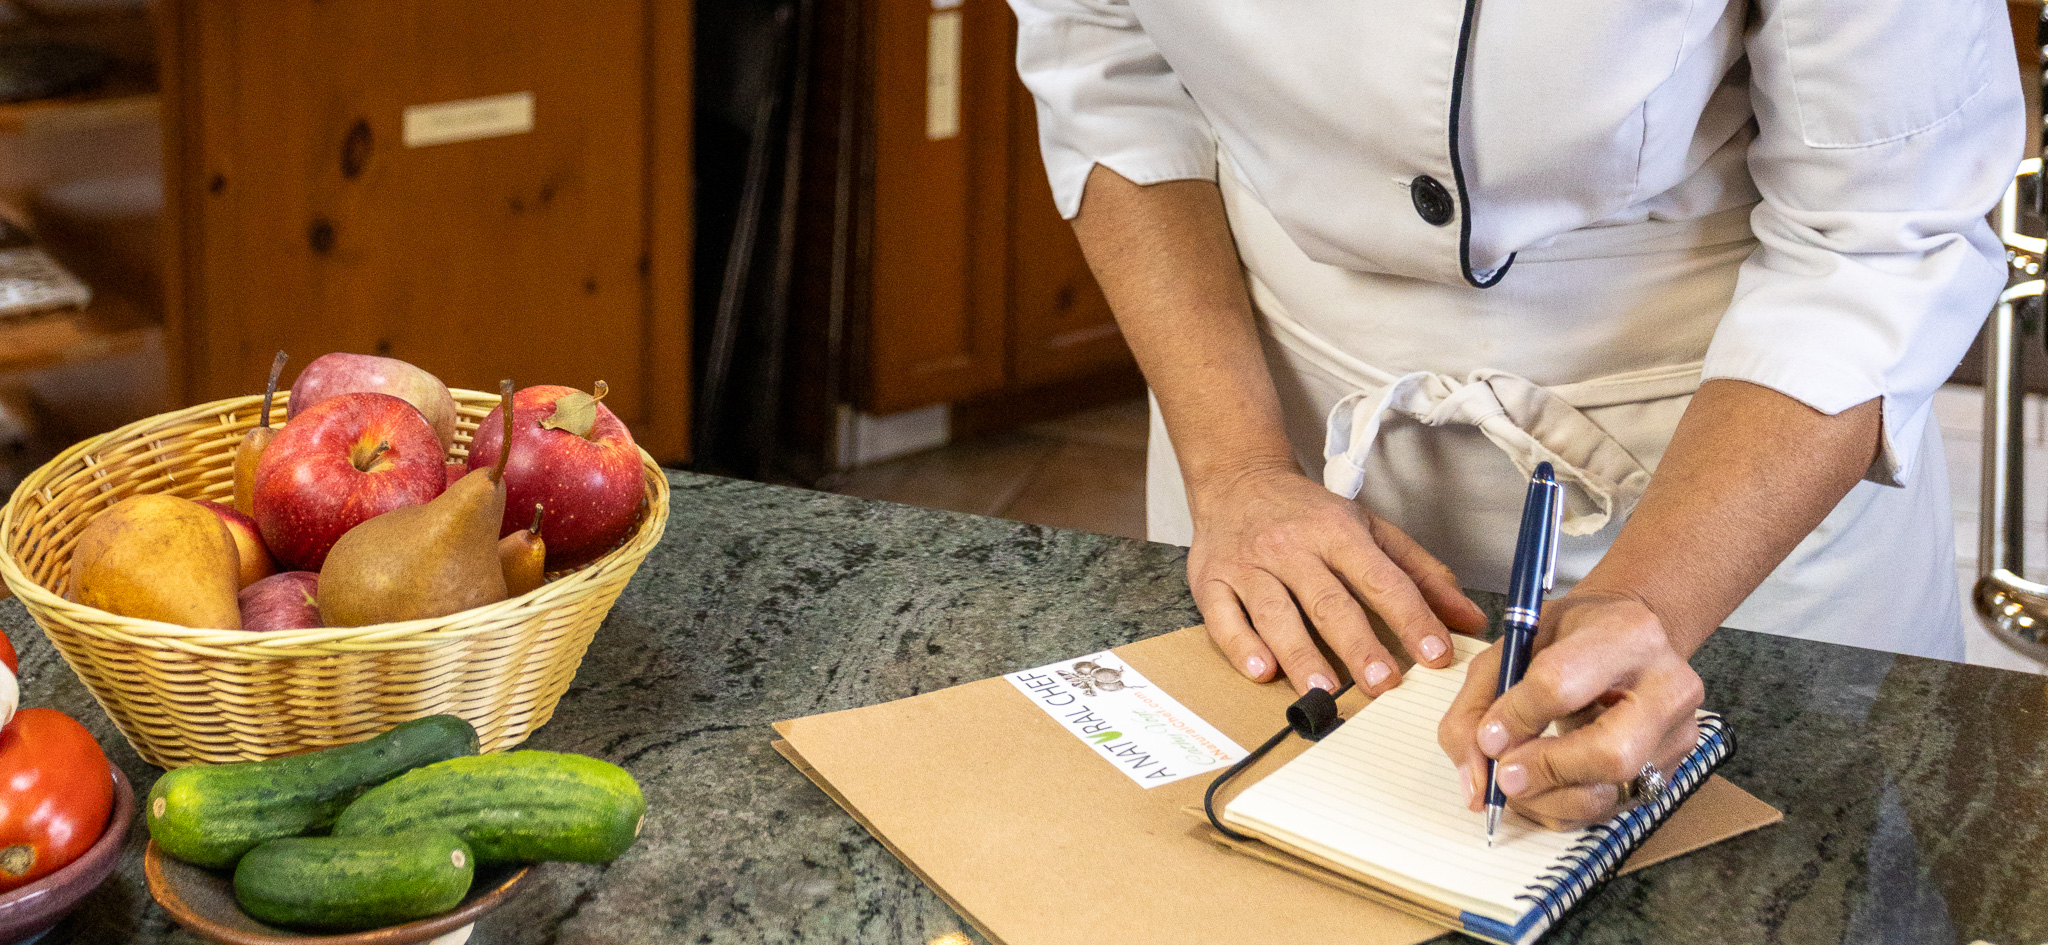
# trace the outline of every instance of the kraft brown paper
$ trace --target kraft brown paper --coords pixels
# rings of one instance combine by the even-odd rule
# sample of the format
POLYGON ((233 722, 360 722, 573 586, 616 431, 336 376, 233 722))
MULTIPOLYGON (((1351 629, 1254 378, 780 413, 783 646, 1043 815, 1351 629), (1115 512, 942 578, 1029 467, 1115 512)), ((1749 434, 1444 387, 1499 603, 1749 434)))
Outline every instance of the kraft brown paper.
MULTIPOLYGON (((1354 881, 1254 844, 1236 850, 1187 809, 1198 809, 1210 778, 1201 775, 1147 790, 1130 781, 999 676, 876 706, 778 722, 776 748, 991 941, 1008 945, 1070 945, 1075 928, 1086 928, 1091 939, 1130 945, 1329 940, 1371 945, 1414 945, 1441 934, 1444 927, 1403 913, 1354 881)), ((1287 683, 1253 684, 1234 671, 1198 626, 1120 647, 1113 651, 1157 686, 1249 750, 1276 732, 1294 695, 1287 683)), ((1782 814, 1717 776, 1699 790, 1626 864, 1623 871, 1637 869, 1778 821, 1782 814)), ((1290 737, 1243 777, 1247 783, 1306 749, 1305 741, 1290 737)))

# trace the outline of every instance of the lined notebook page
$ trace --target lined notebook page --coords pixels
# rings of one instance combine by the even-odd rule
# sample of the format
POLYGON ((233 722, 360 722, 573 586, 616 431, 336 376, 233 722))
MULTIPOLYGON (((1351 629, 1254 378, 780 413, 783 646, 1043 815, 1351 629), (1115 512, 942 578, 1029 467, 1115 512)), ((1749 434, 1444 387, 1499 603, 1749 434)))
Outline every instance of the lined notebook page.
POLYGON ((1568 849, 1588 831, 1552 832, 1508 811, 1492 848, 1487 847, 1484 814, 1466 810, 1455 767, 1437 744, 1437 726, 1462 685, 1469 660, 1489 646, 1485 641, 1453 634, 1456 661, 1449 669, 1412 668, 1395 690, 1369 703, 1347 723, 1229 802, 1222 819, 1236 829, 1265 836, 1396 891, 1513 925, 1530 905, 1517 899, 1549 868, 1568 858, 1568 849))

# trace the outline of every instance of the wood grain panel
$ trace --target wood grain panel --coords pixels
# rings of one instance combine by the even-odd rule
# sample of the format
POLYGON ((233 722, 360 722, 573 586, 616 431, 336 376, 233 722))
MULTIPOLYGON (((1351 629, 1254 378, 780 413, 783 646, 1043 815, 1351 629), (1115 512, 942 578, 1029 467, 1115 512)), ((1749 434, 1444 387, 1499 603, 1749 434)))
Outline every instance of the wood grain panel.
MULTIPOLYGON (((1039 385, 1080 378, 1136 364, 1119 331, 1107 301, 1093 277, 1068 222, 1059 216, 1040 155, 1034 104, 1029 92, 1013 74, 1007 83, 1011 99, 1009 137, 1011 370, 1012 384, 1039 385)), ((1010 26, 1014 42, 1014 20, 1010 26)))
POLYGON ((198 221, 183 230, 188 274, 177 342, 186 364, 180 389, 193 401, 245 392, 259 384, 272 351, 284 346, 300 362, 332 349, 384 354, 418 363, 455 386, 491 389, 498 378, 584 387, 601 378, 611 383, 610 405, 658 457, 680 459, 687 425, 688 7, 664 3, 555 4, 539 0, 389 0, 375 4, 279 0, 185 0, 178 18, 190 61, 170 92, 180 98, 185 196, 198 221), (531 133, 414 148, 403 145, 400 119, 406 106, 531 91, 536 117, 531 133))
POLYGON ((869 308, 864 357, 866 374, 864 409, 881 414, 958 399, 998 388, 1004 381, 1004 238, 1007 86, 989 77, 1011 69, 1005 22, 1010 15, 998 0, 969 0, 958 10, 963 19, 960 135, 929 141, 926 120, 927 40, 933 12, 926 3, 876 2, 868 6, 873 47, 873 168, 869 308))

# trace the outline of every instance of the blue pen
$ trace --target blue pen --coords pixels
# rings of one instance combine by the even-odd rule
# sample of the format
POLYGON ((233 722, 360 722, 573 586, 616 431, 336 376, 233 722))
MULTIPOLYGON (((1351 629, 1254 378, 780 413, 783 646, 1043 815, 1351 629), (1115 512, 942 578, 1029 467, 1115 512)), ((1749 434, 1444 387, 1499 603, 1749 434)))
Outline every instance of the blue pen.
MULTIPOLYGON (((1555 575, 1562 510, 1562 492, 1549 462, 1540 462, 1532 475, 1528 489, 1513 562, 1508 603, 1503 619, 1504 641, 1496 691, 1496 701, 1523 678, 1530 659, 1544 593, 1552 588, 1555 575)), ((1498 786, 1496 761, 1489 760, 1486 798, 1487 840, 1491 847, 1506 800, 1498 786)))

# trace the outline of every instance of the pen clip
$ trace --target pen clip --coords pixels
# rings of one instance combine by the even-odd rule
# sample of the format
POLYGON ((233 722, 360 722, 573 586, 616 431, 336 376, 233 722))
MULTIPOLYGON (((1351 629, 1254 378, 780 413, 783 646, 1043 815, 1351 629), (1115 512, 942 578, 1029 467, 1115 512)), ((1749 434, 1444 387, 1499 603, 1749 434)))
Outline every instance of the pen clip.
POLYGON ((1551 496, 1549 528, 1546 533, 1547 552, 1542 581, 1542 589, 1547 592, 1552 589, 1556 574, 1559 549, 1561 542, 1561 525, 1563 498, 1561 486, 1553 482, 1548 486, 1551 496))

